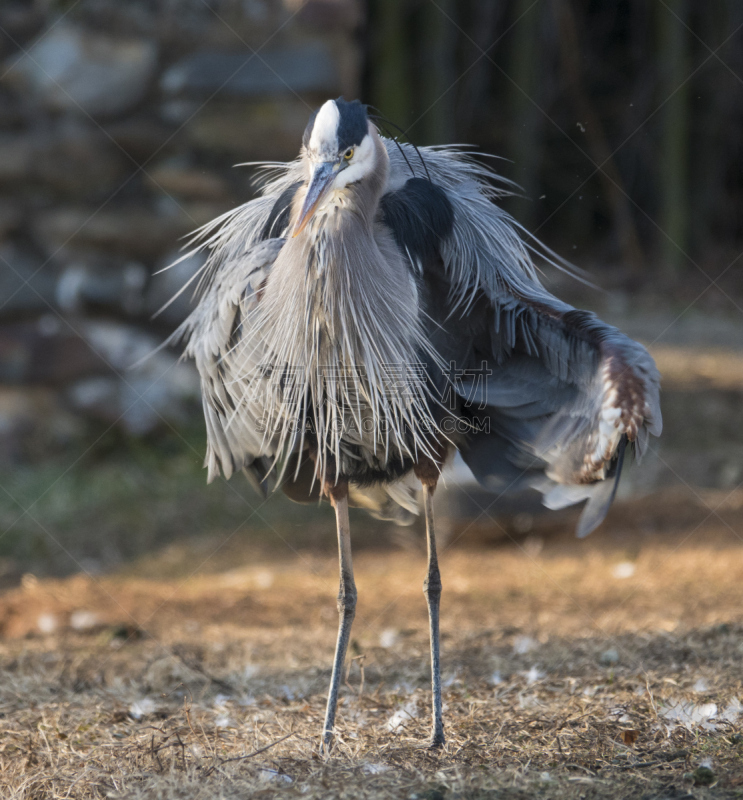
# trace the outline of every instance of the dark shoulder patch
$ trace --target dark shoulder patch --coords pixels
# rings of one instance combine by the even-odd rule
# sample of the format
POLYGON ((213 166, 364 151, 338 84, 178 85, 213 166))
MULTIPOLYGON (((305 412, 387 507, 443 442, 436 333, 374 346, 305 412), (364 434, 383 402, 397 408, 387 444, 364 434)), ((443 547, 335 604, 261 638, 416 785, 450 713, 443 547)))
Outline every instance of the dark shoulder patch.
POLYGON ((292 200, 297 191, 302 184, 301 181, 293 184, 283 191, 274 204, 264 227, 261 233, 261 240, 278 237, 288 227, 292 200))
POLYGON ((340 96, 335 102, 339 112, 339 118, 337 134, 340 152, 351 146, 359 145, 368 132, 367 108, 357 100, 347 102, 340 96))
POLYGON ((438 254, 442 240, 451 234, 454 222, 454 210, 444 190, 426 179, 418 178, 410 178, 400 190, 386 193, 380 200, 381 221, 391 229, 397 244, 404 254, 410 253, 413 258, 424 261, 438 254))

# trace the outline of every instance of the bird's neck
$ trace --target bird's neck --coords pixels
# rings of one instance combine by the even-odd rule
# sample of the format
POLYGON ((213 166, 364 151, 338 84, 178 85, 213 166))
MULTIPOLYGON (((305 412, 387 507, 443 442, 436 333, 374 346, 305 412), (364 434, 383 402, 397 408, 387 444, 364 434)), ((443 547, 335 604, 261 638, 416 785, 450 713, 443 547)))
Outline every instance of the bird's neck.
MULTIPOLYGON (((318 453, 338 453, 346 427, 327 426, 340 415, 349 414, 356 420, 371 419, 372 430, 364 434, 381 452, 390 446, 390 458, 413 456, 403 419, 430 419, 428 385, 420 379, 421 355, 432 352, 421 324, 417 287, 406 263, 387 232, 375 223, 379 200, 386 183, 386 168, 376 182, 352 184, 323 207, 315 222, 284 244, 271 271, 254 325, 265 346, 264 360, 273 366, 272 375, 298 374, 304 377, 289 399, 281 383, 274 393, 284 398, 281 414, 288 417, 316 408, 318 453)), ((435 431, 432 420, 425 430, 435 431)))
POLYGON ((287 240, 275 262, 264 295, 263 306, 272 319, 271 330, 278 331, 294 343, 293 356, 308 362, 323 358, 354 360, 381 354, 399 359, 415 359, 421 337, 417 288, 399 251, 388 242, 389 237, 375 222, 380 198, 386 184, 388 157, 382 141, 377 142, 381 149, 373 175, 336 192, 324 205, 300 234, 287 240), (304 351, 303 359, 297 357, 300 349, 304 351))
MULTIPOLYGON (((300 234, 287 240, 275 262, 262 303, 273 319, 272 330, 279 330, 294 343, 293 356, 306 363, 328 357, 334 362, 370 358, 375 354, 398 360, 414 360, 420 344, 421 334, 417 288, 401 255, 375 221, 381 196, 387 184, 389 160, 384 143, 377 136, 375 144, 377 151, 374 169, 361 180, 333 193, 300 234), (286 309, 294 309, 294 313, 287 316, 286 309)), ((301 206, 302 197, 294 201, 301 206)))
MULTIPOLYGON (((319 272, 323 271, 322 256, 331 256, 334 249, 339 249, 348 238, 363 240, 368 244, 373 237, 373 230, 380 199, 386 187, 389 173, 389 157, 382 141, 377 135, 374 140, 375 154, 371 169, 360 180, 331 191, 323 203, 315 212, 302 231, 290 244, 296 244, 297 249, 304 249, 312 255, 319 272)), ((306 192, 301 189, 295 196, 291 216, 292 228, 300 216, 306 192)))

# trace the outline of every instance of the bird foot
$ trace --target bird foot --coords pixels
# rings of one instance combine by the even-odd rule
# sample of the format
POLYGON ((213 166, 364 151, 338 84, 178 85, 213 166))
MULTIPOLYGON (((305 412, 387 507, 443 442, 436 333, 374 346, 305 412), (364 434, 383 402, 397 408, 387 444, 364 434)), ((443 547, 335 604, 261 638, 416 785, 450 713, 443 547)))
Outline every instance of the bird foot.
POLYGON ((333 733, 329 731, 324 734, 320 744, 319 751, 320 755, 325 758, 329 757, 333 746, 333 733))
POLYGON ((431 739, 429 745, 429 750, 437 750, 443 747, 446 740, 443 731, 437 731, 432 734, 431 739))

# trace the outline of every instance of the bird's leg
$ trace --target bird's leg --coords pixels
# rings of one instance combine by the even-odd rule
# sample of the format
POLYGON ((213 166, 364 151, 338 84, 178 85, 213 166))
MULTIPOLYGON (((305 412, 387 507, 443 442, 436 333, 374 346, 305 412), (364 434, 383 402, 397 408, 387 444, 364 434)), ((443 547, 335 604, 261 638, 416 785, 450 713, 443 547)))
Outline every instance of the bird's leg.
POLYGON ((432 683, 432 721, 431 748, 441 747, 445 742, 442 705, 440 662, 439 627, 439 613, 442 585, 437 557, 433 511, 433 498, 437 483, 440 468, 432 461, 427 459, 416 466, 415 472, 422 484, 426 525, 428 564, 428 571, 422 587, 427 600, 429 619, 432 683))
POLYGON ((328 754, 332 741, 339 687, 356 607, 357 593, 353 573, 348 506, 348 487, 346 481, 339 481, 332 485, 325 483, 325 489, 335 510, 336 515, 340 570, 340 585, 338 597, 339 627, 332 673, 327 702, 322 743, 322 751, 328 754))

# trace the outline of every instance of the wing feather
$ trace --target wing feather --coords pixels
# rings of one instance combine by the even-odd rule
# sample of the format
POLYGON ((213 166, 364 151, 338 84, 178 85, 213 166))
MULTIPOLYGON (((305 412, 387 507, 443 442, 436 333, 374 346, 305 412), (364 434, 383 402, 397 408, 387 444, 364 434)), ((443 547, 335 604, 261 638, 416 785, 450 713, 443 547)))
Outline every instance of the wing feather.
MULTIPOLYGON (((442 191, 453 213, 447 233, 429 239, 437 246, 434 255, 419 245, 419 231, 409 221, 401 225, 384 212, 382 221, 392 229, 401 251, 417 251, 429 300, 426 310, 432 320, 431 337, 459 356, 453 387, 460 399, 458 413, 479 423, 460 445, 463 457, 482 484, 491 489, 523 488, 524 482, 543 492, 546 505, 566 505, 589 499, 578 529, 582 536, 600 524, 616 492, 625 442, 633 443, 638 459, 646 448, 648 436, 661 434, 658 369, 645 348, 588 312, 577 310, 554 297, 541 284, 531 255, 539 244, 525 241, 523 230, 494 202, 504 191, 494 183, 492 173, 458 150, 422 148, 422 154, 436 190, 432 202, 439 206, 442 191), (448 300, 440 301, 443 287, 448 300)), ((424 193, 408 191, 411 184, 423 185, 422 174, 402 182, 406 165, 394 149, 388 149, 396 178, 382 209, 399 208, 405 200, 404 218, 417 217, 424 228, 433 217, 424 193)), ((543 247, 543 258, 563 270, 568 267, 543 247)), ((407 171, 416 173, 415 159, 407 171)))
POLYGON ((207 449, 205 461, 209 483, 221 473, 228 479, 238 470, 252 471, 248 479, 265 490, 267 462, 264 457, 273 456, 272 442, 266 440, 261 427, 264 409, 260 405, 260 393, 251 392, 249 383, 259 372, 262 349, 260 341, 245 342, 242 336, 245 324, 260 300, 260 291, 285 240, 276 238, 258 242, 242 254, 221 262, 213 273, 197 307, 173 335, 173 340, 186 340, 185 356, 193 358, 201 378, 202 396, 207 432, 207 449))

